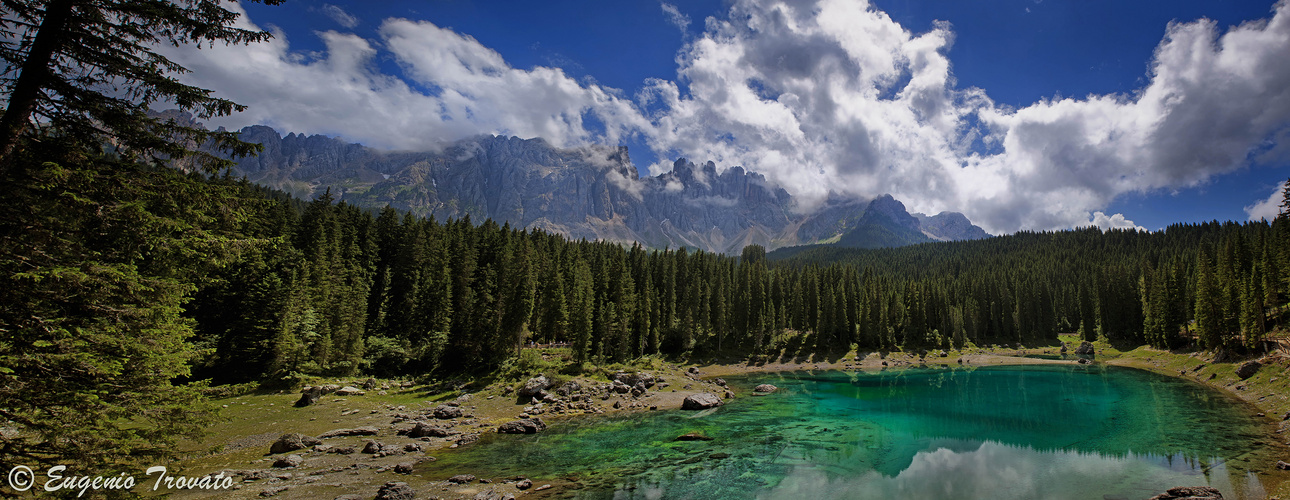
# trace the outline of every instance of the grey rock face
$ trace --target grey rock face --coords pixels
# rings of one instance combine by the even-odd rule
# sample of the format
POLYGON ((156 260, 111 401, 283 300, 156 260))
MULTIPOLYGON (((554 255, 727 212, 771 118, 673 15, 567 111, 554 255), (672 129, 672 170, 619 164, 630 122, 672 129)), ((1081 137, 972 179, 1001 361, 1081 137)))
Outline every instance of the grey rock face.
MULTIPOLYGON (((671 171, 640 179, 625 147, 592 146, 573 149, 558 149, 543 140, 485 136, 458 141, 437 152, 385 152, 323 136, 282 135, 266 126, 242 128, 240 138, 265 146, 260 156, 238 160, 233 173, 304 198, 313 198, 329 188, 340 199, 363 207, 390 207, 440 219, 469 217, 478 222, 488 218, 517 227, 535 228, 579 239, 637 242, 653 248, 686 246, 712 252, 738 254, 746 244, 759 244, 769 249, 829 240, 875 220, 893 223, 899 235, 868 246, 888 246, 926 241, 982 237, 986 234, 960 214, 946 213, 920 219, 907 213, 902 205, 886 196, 874 201, 835 195, 809 213, 803 213, 793 197, 761 175, 734 165, 718 173, 715 163, 697 164, 678 158, 671 171)), ((861 240, 871 235, 863 230, 855 236, 861 240)))

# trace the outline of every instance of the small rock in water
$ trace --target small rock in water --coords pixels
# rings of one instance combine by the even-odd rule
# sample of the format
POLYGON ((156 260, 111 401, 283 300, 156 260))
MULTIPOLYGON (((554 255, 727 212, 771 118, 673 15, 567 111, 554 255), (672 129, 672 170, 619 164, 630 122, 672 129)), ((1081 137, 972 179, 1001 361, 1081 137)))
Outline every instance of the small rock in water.
POLYGON ((1167 492, 1153 497, 1150 500, 1222 500, 1222 496, 1218 489, 1206 486, 1195 486, 1191 487, 1177 487, 1167 490, 1167 492))
POLYGON ((698 432, 692 432, 679 436, 674 440, 678 441, 712 441, 714 438, 704 435, 698 432))
POLYGON ((754 392, 761 393, 771 393, 779 389, 775 386, 770 384, 760 384, 754 388, 754 392))

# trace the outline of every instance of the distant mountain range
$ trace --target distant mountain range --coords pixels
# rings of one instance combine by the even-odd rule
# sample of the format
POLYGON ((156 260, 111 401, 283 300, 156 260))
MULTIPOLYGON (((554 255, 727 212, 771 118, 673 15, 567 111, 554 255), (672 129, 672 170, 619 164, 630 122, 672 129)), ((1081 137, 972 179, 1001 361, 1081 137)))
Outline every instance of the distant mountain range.
POLYGON ((365 207, 387 206, 442 220, 467 216, 480 222, 486 217, 518 227, 535 228, 579 239, 639 242, 651 248, 684 247, 737 255, 745 245, 760 244, 769 249, 805 244, 831 244, 867 248, 908 245, 921 242, 986 238, 990 236, 959 213, 946 212, 933 216, 908 213, 902 203, 887 195, 871 200, 832 195, 812 213, 798 214, 793 197, 761 176, 735 165, 718 174, 712 161, 700 165, 679 158, 670 172, 640 179, 625 147, 556 148, 543 140, 484 136, 458 141, 437 152, 386 152, 324 136, 285 135, 263 125, 241 129, 242 140, 263 144, 265 150, 257 157, 240 159, 233 172, 261 184, 310 199, 328 188, 343 201, 365 207))

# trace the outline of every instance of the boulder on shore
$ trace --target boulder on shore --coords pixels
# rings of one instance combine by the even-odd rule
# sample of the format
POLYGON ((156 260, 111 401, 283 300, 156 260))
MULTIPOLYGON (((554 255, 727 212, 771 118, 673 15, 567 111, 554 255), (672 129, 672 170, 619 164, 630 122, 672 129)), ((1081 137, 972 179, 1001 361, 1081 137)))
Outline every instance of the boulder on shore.
POLYGON ((655 377, 651 374, 642 372, 634 373, 619 372, 614 374, 613 380, 620 382, 629 387, 633 387, 643 383, 645 388, 651 388, 656 382, 655 377))
POLYGON ((1239 366, 1236 371, 1236 375, 1241 379, 1244 380, 1249 378, 1256 374, 1262 366, 1258 361, 1249 361, 1239 366))
POLYGON ((305 407, 316 403, 323 393, 322 389, 319 387, 311 386, 303 389, 301 397, 295 404, 296 407, 305 407))
POLYGON ((271 445, 270 454, 279 454, 302 449, 322 443, 319 439, 309 436, 297 433, 289 433, 283 435, 271 445))
POLYGON ((1222 496, 1218 489, 1207 486, 1194 486, 1190 487, 1179 487, 1171 488, 1165 493, 1152 497, 1148 500, 1222 500, 1222 496))
POLYGON ((447 437, 456 433, 453 431, 424 422, 418 422, 415 426, 407 431, 407 436, 412 438, 431 437, 447 437))
POLYGON ((1093 344, 1087 341, 1082 341, 1079 347, 1073 352, 1077 355, 1095 355, 1095 350, 1093 344))
POLYGON ((1280 460, 1275 464, 1275 468, 1279 470, 1290 470, 1290 463, 1284 462, 1286 461, 1280 461, 1280 460))
POLYGON ((434 408, 433 413, 434 417, 438 419, 447 419, 458 418, 462 416, 463 412, 461 408, 457 406, 441 405, 434 408))
POLYGON ((365 392, 362 390, 352 386, 346 386, 334 392, 339 396, 360 396, 365 395, 365 392))
POLYGON ((545 430, 547 425, 538 418, 533 418, 516 420, 502 424, 498 429, 497 433, 518 434, 533 434, 545 430))
POLYGON ((700 410, 717 407, 722 404, 721 399, 716 395, 709 393, 698 393, 686 397, 682 404, 681 410, 700 410))
POLYGON ((278 468, 287 468, 296 467, 302 464, 304 460, 302 456, 298 454, 292 454, 285 457, 279 458, 273 463, 273 467, 278 468))
POLYGON ((413 500, 415 497, 415 491, 405 482, 388 482, 379 489, 375 498, 377 500, 413 500))
POLYGON ((536 377, 530 378, 518 392, 518 396, 523 397, 531 397, 543 391, 551 386, 550 380, 541 374, 536 377))
POLYGON ((771 393, 777 390, 777 386, 770 384, 761 384, 753 388, 755 393, 771 393))
POLYGON ((338 437, 359 436, 370 436, 378 434, 378 429, 374 426, 363 426, 365 427, 336 429, 323 433, 318 436, 319 439, 325 439, 338 437))

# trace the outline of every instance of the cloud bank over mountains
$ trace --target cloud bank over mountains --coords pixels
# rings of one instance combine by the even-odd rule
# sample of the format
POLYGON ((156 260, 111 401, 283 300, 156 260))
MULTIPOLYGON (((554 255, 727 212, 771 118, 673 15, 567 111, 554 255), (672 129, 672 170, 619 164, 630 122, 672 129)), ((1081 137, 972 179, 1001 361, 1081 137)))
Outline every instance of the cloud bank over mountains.
MULTIPOLYGON (((661 159, 650 172, 667 170, 676 156, 715 161, 720 170, 737 165, 759 172, 808 204, 823 200, 830 191, 869 197, 888 192, 919 212, 959 211, 992 233, 1079 226, 1136 227, 1122 215, 1100 212, 1119 194, 1196 186, 1215 175, 1290 158, 1290 6, 1282 0, 1267 18, 1223 31, 1209 20, 1170 24, 1150 63, 1145 86, 1131 93, 1043 100, 1019 109, 993 103, 986 89, 957 87, 952 70, 953 27, 943 22, 926 33, 912 33, 866 2, 831 0, 800 1, 736 0, 724 18, 707 18, 701 34, 689 37, 677 56, 677 79, 647 81, 635 95, 570 76, 557 67, 516 68, 470 36, 423 21, 394 18, 381 21, 378 40, 336 31, 318 32, 328 48, 321 54, 295 53, 282 33, 266 44, 196 49, 163 48, 165 54, 194 71, 181 78, 251 107, 245 113, 215 123, 235 127, 258 122, 288 131, 329 134, 383 148, 434 149, 445 142, 485 133, 541 138, 563 148, 594 143, 615 144, 631 136, 645 142, 661 159), (376 63, 380 58, 396 61, 402 74, 384 74, 376 63)), ((688 21, 664 6, 661 13, 684 30, 688 21)))

